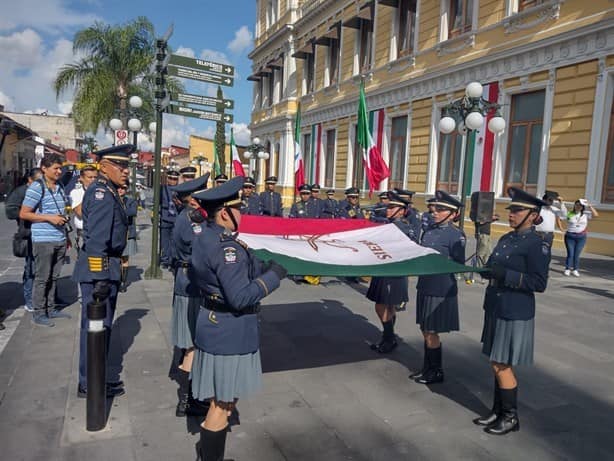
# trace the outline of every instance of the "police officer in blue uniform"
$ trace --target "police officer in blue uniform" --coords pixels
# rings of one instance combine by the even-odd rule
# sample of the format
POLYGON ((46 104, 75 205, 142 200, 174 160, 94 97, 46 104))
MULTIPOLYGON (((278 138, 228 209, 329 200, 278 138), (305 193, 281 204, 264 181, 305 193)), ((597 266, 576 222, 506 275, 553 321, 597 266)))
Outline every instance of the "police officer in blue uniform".
POLYGON ((173 187, 172 190, 184 206, 176 220, 172 235, 172 265, 174 272, 173 305, 171 323, 171 338, 173 345, 181 350, 183 354, 182 362, 178 367, 176 378, 179 385, 178 402, 176 409, 176 416, 204 414, 202 407, 191 397, 189 375, 191 369, 194 350, 194 335, 196 320, 200 307, 200 293, 198 287, 191 283, 188 277, 193 238, 201 233, 204 225, 205 215, 198 202, 190 195, 194 192, 206 189, 209 173, 203 176, 183 183, 173 187))
POLYGON ((178 185, 179 175, 179 171, 171 170, 166 173, 166 185, 161 186, 160 203, 160 263, 163 268, 169 268, 171 261, 171 243, 172 229, 179 211, 179 203, 169 188, 178 185))
MULTIPOLYGON (((459 330, 459 317, 457 283, 454 274, 420 276, 417 285, 417 298, 416 321, 420 328, 424 337, 424 363, 421 371, 411 374, 410 378, 421 384, 431 384, 441 382, 445 379, 442 367, 442 346, 439 338, 440 333, 459 330)), ((420 245, 438 250, 441 255, 461 264, 465 263, 465 235, 452 223, 457 220, 463 204, 445 192, 438 190, 435 194, 433 221, 429 227, 422 233, 420 245)))
POLYGON ((365 217, 359 203, 359 190, 355 187, 351 187, 345 190, 346 199, 340 201, 337 208, 336 217, 343 219, 364 219, 365 217))
POLYGON ((273 261, 265 263, 257 258, 235 235, 241 221, 239 192, 243 185, 244 178, 239 176, 216 188, 192 194, 207 212, 206 228, 193 240, 190 273, 190 281, 199 287, 203 300, 197 322, 195 342, 196 348, 192 371, 192 388, 195 399, 210 400, 210 407, 200 433, 200 459, 205 461, 212 460, 223 460, 228 423, 228 415, 240 397, 244 398, 261 388, 261 369, 257 312, 260 308, 260 301, 276 289, 287 273, 283 267, 273 261))
POLYGON ((194 179, 196 175, 196 168, 192 166, 188 166, 180 169, 179 171, 181 178, 182 182, 185 182, 190 181, 194 179))
MULTIPOLYGON (((106 300, 107 307, 104 321, 107 337, 107 356, 110 346, 111 330, 116 307, 117 297, 121 276, 121 257, 126 245, 128 230, 128 219, 124 204, 116 190, 127 183, 129 175, 129 156, 135 149, 133 145, 125 144, 108 148, 94 153, 99 159, 99 174, 95 182, 88 187, 83 197, 82 208, 84 242, 74 269, 73 279, 80 284, 81 294, 81 316, 78 397, 86 397, 87 389, 87 305, 95 298, 101 301, 106 300)), ((107 396, 113 397, 125 394, 122 381, 107 382, 107 396)))
POLYGON ((534 226, 541 222, 540 211, 547 203, 520 189, 510 187, 507 192, 511 199, 509 206, 509 225, 513 230, 501 237, 485 265, 490 270, 482 276, 490 280, 484 299, 485 317, 481 341, 483 345, 482 352, 488 356, 495 377, 493 407, 489 414, 474 420, 475 425, 485 426, 486 433, 500 435, 519 430, 519 422, 517 410, 517 382, 513 367, 520 365, 532 365, 533 359, 535 303, 535 292, 545 292, 551 255, 549 242, 545 240, 534 230, 534 226))
POLYGON ((223 184, 228 181, 228 179, 227 175, 223 174, 219 174, 215 176, 214 181, 216 187, 223 184))
POLYGON ((277 176, 269 176, 265 181, 266 190, 260 194, 260 199, 262 214, 266 216, 272 216, 281 217, 283 216, 281 195, 274 190, 277 183, 277 176))
POLYGON ((422 232, 426 231, 430 227, 433 222, 434 203, 436 200, 435 196, 426 200, 427 210, 423 212, 420 218, 421 222, 422 232))
POLYGON ((334 197, 335 192, 334 189, 329 189, 326 193, 327 197, 324 201, 324 206, 321 213, 320 217, 323 218, 331 219, 336 217, 335 213, 338 207, 338 201, 334 197))
MULTIPOLYGON (((396 319, 396 311, 395 306, 408 301, 408 279, 405 275, 398 277, 372 277, 366 297, 370 300, 375 302, 375 310, 383 326, 383 333, 379 344, 371 344, 371 349, 381 353, 389 353, 397 347, 397 342, 394 330, 394 326, 396 319)), ((387 192, 386 211, 387 221, 395 225, 412 241, 417 242, 419 235, 419 228, 414 223, 410 223, 404 216, 407 207, 410 206, 410 202, 402 198, 394 192, 387 192)))
POLYGON ((316 183, 311 185, 311 200, 314 204, 315 212, 318 218, 322 217, 323 211, 325 206, 324 204, 324 200, 319 197, 320 192, 321 188, 319 184, 316 183))
POLYGON ((241 198, 242 201, 241 214, 256 215, 262 215, 262 211, 260 199, 258 193, 255 192, 255 181, 253 177, 245 177, 245 181, 243 185, 242 193, 241 198))
MULTIPOLYGON (((372 207, 372 211, 369 217, 370 221, 382 223, 388 223, 389 221, 387 216, 388 212, 387 210, 389 201, 389 196, 388 191, 378 193, 379 202, 372 207)), ((404 201, 406 200, 402 197, 401 197, 404 201)), ((403 207, 404 209, 407 207, 403 207)))
POLYGON ((294 203, 291 208, 289 215, 290 218, 319 218, 318 210, 316 202, 311 199, 311 186, 307 184, 304 184, 299 187, 300 200, 294 203))

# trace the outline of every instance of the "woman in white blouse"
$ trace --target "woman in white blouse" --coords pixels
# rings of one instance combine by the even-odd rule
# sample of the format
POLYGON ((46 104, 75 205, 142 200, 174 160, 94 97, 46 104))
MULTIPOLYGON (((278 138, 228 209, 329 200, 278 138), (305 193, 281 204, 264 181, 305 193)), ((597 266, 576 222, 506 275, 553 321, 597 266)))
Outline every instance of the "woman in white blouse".
POLYGON ((594 218, 598 217, 598 213, 588 201, 584 199, 579 199, 574 202, 573 210, 568 212, 564 204, 561 202, 561 213, 559 223, 559 229, 564 230, 561 225, 561 220, 567 221, 567 226, 564 238, 567 254, 564 275, 568 276, 572 274, 577 277, 580 277, 579 268, 579 261, 580 255, 586 243, 587 235, 588 220, 594 218), (586 210, 587 206, 589 210, 586 210))

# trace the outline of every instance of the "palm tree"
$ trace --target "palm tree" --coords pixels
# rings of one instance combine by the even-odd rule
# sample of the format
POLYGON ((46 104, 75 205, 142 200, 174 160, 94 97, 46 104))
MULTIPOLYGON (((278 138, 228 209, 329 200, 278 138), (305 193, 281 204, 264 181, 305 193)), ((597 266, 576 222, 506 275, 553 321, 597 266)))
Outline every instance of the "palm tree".
MULTIPOLYGON (((74 89, 73 113, 76 121, 84 131, 96 132, 99 126, 115 116, 116 109, 120 109, 120 117, 126 126, 127 110, 127 97, 135 95, 142 97, 143 103, 137 114, 146 127, 148 122, 154 120, 154 106, 156 42, 153 25, 146 17, 140 17, 124 25, 110 25, 99 22, 76 33, 73 42, 73 50, 76 56, 83 56, 75 62, 65 65, 60 69, 53 84, 58 98, 63 92, 74 89)), ((173 91, 182 90, 181 84, 175 79, 167 78, 167 89, 173 91)))

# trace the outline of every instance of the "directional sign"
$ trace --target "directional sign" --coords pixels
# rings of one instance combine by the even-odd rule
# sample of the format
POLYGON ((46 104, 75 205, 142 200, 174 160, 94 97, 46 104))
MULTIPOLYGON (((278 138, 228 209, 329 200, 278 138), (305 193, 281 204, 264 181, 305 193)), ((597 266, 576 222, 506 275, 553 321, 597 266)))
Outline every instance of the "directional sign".
POLYGON ((168 74, 172 76, 191 79, 214 84, 229 86, 233 86, 234 78, 223 76, 224 75, 212 74, 199 70, 183 67, 177 67, 173 65, 168 65, 168 74))
POLYGON ((169 113, 177 115, 181 115, 200 119, 205 120, 209 120, 217 122, 222 121, 226 123, 233 123, 234 118, 232 114, 227 114, 211 111, 207 111, 184 106, 171 105, 168 109, 169 113))
POLYGON ((191 58, 179 55, 173 54, 171 56, 170 63, 177 66, 190 68, 203 71, 216 73, 234 77, 234 67, 230 65, 207 60, 191 58))
POLYGON ((200 95, 181 93, 171 94, 172 100, 180 103, 184 103, 216 107, 220 111, 234 108, 234 100, 228 99, 222 99, 200 95))

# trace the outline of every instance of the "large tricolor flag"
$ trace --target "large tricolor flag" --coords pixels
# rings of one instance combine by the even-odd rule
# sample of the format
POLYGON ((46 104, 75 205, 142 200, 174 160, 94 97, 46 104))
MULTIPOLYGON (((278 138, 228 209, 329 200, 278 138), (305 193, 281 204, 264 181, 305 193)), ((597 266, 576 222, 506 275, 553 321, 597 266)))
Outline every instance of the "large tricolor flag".
POLYGON ((369 122, 364 87, 364 83, 361 81, 358 114, 358 144, 361 146, 366 178, 369 184, 369 194, 371 195, 374 190, 379 188, 381 181, 390 176, 390 172, 388 167, 382 157, 380 150, 374 141, 369 126, 369 122))
POLYGON ((305 219, 296 220, 290 219, 243 215, 240 226, 239 239, 244 242, 261 258, 265 260, 273 259, 287 269, 290 275, 311 274, 325 276, 400 276, 468 272, 475 269, 456 263, 441 255, 435 250, 418 245, 405 236, 394 223, 381 225, 365 220, 305 219))
POLYGON ((214 177, 220 174, 221 174, 221 169, 218 152, 217 148, 217 144, 215 141, 213 146, 214 152, 214 160, 213 171, 214 177))
POLYGON ((295 120, 294 145, 294 164, 295 186, 296 191, 298 192, 298 188, 305 183, 303 159, 300 142, 301 132, 300 125, 301 123, 300 104, 297 109, 295 120))
POLYGON ((232 157, 232 162, 235 176, 245 176, 245 174, 234 139, 233 129, 231 127, 231 135, 230 142, 232 157))

